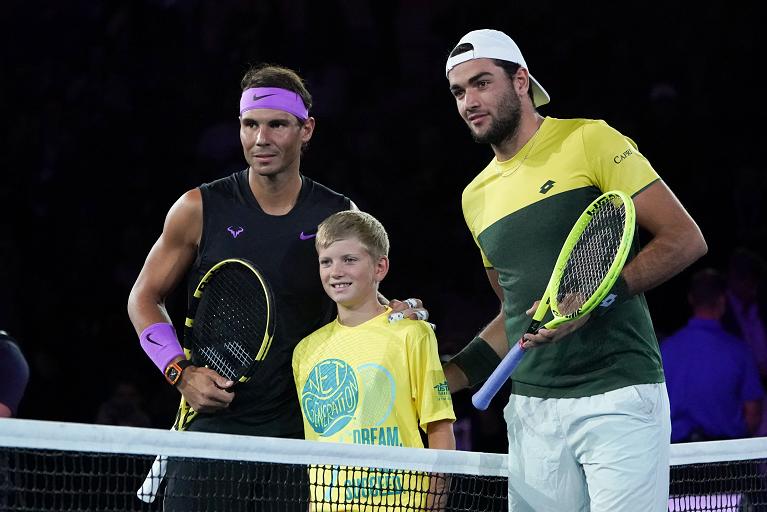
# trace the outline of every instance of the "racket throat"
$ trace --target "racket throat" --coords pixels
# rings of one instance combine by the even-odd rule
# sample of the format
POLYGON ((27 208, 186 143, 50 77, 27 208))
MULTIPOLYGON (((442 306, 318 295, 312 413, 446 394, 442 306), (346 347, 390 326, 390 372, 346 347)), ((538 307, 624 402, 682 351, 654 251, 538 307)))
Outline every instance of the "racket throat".
POLYGON ((533 316, 530 324, 526 333, 529 334, 536 334, 541 326, 541 324, 550 306, 550 296, 549 285, 544 295, 541 299, 533 316))
POLYGON ((541 325, 541 321, 537 320, 533 320, 530 325, 527 331, 526 330, 526 334, 536 334, 538 331, 541 325))

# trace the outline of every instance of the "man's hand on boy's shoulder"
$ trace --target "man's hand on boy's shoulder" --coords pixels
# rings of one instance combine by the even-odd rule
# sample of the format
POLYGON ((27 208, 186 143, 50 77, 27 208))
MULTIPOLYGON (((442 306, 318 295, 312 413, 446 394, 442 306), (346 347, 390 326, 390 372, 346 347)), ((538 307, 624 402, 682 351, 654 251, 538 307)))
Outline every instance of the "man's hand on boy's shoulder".
MULTIPOLYGON (((403 301, 395 299, 389 301, 388 305, 392 310, 389 316, 389 321, 393 323, 404 319, 419 320, 427 321, 429 317, 428 309, 424 308, 421 299, 410 298, 403 301)), ((430 323, 433 329, 436 329, 435 325, 430 323)))

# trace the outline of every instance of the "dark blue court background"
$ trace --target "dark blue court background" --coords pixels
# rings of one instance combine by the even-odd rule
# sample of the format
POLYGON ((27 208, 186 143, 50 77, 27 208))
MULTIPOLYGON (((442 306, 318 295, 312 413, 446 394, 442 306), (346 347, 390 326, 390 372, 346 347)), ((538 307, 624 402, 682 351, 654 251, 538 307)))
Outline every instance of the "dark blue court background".
MULTIPOLYGON (((474 144, 458 116, 444 77, 444 58, 463 33, 476 27, 506 30, 519 44, 534 75, 554 98, 541 112, 552 117, 600 117, 633 138, 700 224, 712 249, 701 265, 721 266, 737 244, 761 250, 765 242, 763 138, 760 133, 763 86, 756 78, 764 60, 764 31, 753 12, 722 1, 682 6, 672 2, 646 2, 633 8, 614 2, 574 2, 342 1, 204 2, 200 0, 28 1, 4 2, 0 19, 0 116, 3 120, 0 240, 0 325, 18 338, 30 362, 33 376, 19 415, 26 418, 94 422, 99 407, 122 381, 135 385, 153 425, 166 428, 174 412, 176 396, 142 352, 125 312, 128 292, 173 200, 188 189, 243 167, 236 114, 240 78, 249 65, 265 61, 294 67, 305 77, 314 96, 317 131, 304 158, 303 172, 347 195, 386 224, 392 238, 392 270, 382 289, 390 297, 420 296, 429 307, 444 354, 460 349, 496 311, 496 302, 460 213, 461 189, 491 156, 489 148, 474 144)), ((686 273, 648 295, 658 330, 664 333, 684 323, 686 273)), ((475 449, 504 449, 503 428, 497 410, 474 416, 475 449)), ((170 307, 178 324, 183 314, 183 298, 175 296, 170 307)), ((470 414, 463 394, 455 399, 460 415, 470 414)))

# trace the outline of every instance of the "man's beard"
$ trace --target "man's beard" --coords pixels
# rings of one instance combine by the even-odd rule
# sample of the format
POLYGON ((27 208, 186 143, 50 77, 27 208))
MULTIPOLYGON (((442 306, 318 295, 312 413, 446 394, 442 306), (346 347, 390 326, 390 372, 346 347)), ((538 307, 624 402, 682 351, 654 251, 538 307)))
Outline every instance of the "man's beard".
POLYGON ((497 118, 493 120, 487 132, 481 135, 471 132, 476 143, 498 146, 515 135, 519 127, 521 116, 521 104, 518 98, 511 90, 507 95, 503 97, 499 105, 497 118))

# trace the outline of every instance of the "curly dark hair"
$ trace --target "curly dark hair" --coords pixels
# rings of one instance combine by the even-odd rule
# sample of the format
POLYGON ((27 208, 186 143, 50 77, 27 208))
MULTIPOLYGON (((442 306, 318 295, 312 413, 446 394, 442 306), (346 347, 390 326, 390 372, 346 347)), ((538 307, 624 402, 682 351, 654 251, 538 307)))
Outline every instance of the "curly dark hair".
POLYGON ((258 87, 273 87, 282 88, 294 92, 300 96, 307 110, 311 110, 312 104, 312 99, 311 95, 307 89, 304 81, 296 72, 288 68, 282 66, 269 64, 259 64, 250 68, 243 77, 241 81, 241 90, 258 87))

